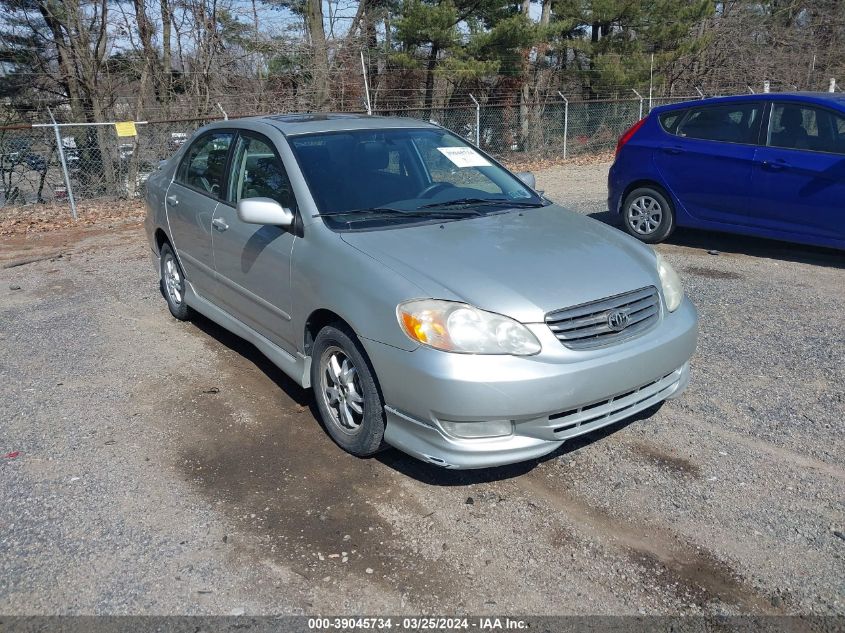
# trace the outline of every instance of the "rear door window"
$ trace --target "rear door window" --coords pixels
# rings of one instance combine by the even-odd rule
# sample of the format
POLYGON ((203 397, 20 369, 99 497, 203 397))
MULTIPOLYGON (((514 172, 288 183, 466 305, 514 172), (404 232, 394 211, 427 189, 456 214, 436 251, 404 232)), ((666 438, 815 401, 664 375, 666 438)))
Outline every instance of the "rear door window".
POLYGON ((177 171, 175 180, 179 183, 216 198, 222 198, 225 178, 225 170, 229 149, 234 135, 230 132, 215 132, 200 137, 187 151, 177 171))
POLYGON ((679 136, 696 139, 735 143, 752 144, 757 143, 761 120, 762 106, 758 103, 736 103, 717 106, 709 106, 690 109, 687 116, 678 124, 675 133, 679 136))
POLYGON ((825 109, 802 104, 788 103, 775 103, 772 107, 767 135, 767 144, 772 147, 845 154, 845 117, 825 109))

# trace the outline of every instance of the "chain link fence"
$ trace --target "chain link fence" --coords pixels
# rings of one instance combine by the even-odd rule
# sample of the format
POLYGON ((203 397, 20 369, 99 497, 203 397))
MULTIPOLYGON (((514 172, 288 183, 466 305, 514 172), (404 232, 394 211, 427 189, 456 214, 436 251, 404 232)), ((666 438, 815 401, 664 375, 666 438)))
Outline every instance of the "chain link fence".
MULTIPOLYGON (((97 199, 131 199, 142 195, 144 182, 161 161, 174 153, 200 127, 214 118, 135 122, 135 135, 121 136, 115 124, 81 124, 67 123, 0 126, 0 206, 57 203, 97 199)), ((622 133, 654 106, 700 98, 700 96, 669 98, 579 101, 558 98, 529 106, 481 104, 447 108, 376 110, 373 114, 385 116, 401 116, 433 121, 475 143, 488 152, 505 160, 513 159, 587 156, 611 151, 622 133)))
POLYGON ((0 206, 68 202, 71 196, 77 200, 104 198, 124 199, 138 197, 145 181, 161 160, 173 154, 189 137, 191 133, 212 119, 191 119, 184 120, 135 123, 136 135, 119 137, 115 124, 39 124, 0 127, 0 206))

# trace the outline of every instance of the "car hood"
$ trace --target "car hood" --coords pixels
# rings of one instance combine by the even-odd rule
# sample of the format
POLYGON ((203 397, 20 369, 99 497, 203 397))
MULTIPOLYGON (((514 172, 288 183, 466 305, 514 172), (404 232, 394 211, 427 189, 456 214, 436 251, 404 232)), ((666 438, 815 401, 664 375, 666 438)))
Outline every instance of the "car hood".
POLYGON ((509 212, 457 221, 391 228, 384 230, 341 233, 345 242, 409 279, 423 290, 427 297, 462 301, 483 309, 509 316, 525 323, 542 322, 546 312, 603 298, 650 285, 659 286, 653 251, 633 238, 600 222, 552 204, 543 208, 509 212))

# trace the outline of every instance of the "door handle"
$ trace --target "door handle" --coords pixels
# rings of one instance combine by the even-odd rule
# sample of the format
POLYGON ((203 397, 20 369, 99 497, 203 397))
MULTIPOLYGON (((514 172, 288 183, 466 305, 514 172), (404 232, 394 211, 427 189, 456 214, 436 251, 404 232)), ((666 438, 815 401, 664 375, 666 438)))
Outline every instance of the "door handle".
POLYGON ((179 203, 178 197, 175 195, 168 195, 166 199, 168 203, 174 206, 178 205, 179 203))
POLYGON ((674 155, 684 153, 685 150, 683 148, 675 146, 665 146, 661 149, 666 153, 674 155))
POLYGON ((228 229, 229 225, 221 218, 216 218, 212 220, 212 225, 219 231, 224 231, 228 229))
POLYGON ((774 171, 778 171, 789 167, 789 164, 782 160, 774 161, 764 160, 761 164, 763 168, 768 169, 774 171))

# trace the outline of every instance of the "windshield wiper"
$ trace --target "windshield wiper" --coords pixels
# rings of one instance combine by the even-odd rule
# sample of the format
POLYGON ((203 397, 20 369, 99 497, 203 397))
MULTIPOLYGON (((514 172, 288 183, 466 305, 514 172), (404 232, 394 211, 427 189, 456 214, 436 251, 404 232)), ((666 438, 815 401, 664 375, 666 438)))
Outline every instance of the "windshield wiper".
POLYGON ((345 211, 338 211, 322 212, 311 217, 319 217, 354 216, 358 215, 365 216, 381 215, 391 217, 438 218, 462 218, 475 215, 484 215, 478 211, 472 210, 438 211, 405 210, 389 207, 375 207, 369 208, 356 209, 345 211))
POLYGON ((487 205, 506 206, 518 208, 532 208, 546 206, 546 202, 531 202, 514 200, 503 198, 462 198, 454 200, 427 204, 418 208, 421 209, 426 209, 444 207, 470 205, 487 205))

